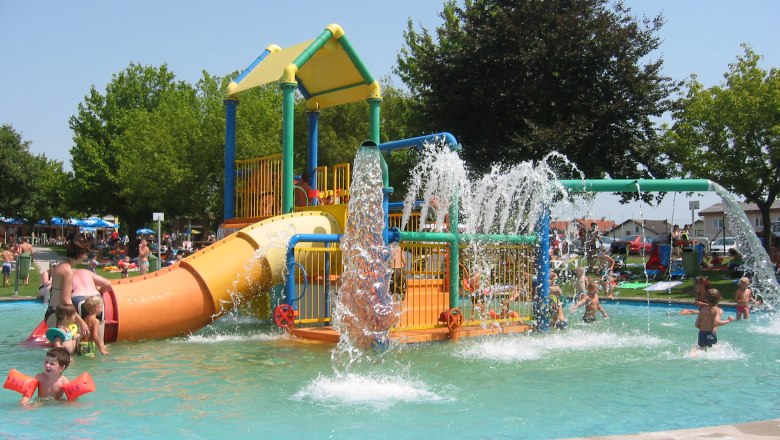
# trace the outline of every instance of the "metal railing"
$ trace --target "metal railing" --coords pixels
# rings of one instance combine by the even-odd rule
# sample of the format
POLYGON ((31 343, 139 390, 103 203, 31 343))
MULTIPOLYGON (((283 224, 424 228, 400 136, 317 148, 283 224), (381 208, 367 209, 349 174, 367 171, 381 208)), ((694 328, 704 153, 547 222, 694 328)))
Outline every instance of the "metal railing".
POLYGON ((236 161, 236 181, 235 202, 236 218, 268 217, 282 214, 281 194, 282 154, 236 161))

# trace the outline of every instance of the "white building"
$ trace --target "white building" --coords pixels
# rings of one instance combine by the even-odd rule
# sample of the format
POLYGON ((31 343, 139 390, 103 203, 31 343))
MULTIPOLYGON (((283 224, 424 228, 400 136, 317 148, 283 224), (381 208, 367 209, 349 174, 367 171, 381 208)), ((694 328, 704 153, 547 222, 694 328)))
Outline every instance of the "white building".
MULTIPOLYGON (((724 226, 726 231, 726 236, 735 236, 728 223, 728 220, 725 215, 723 203, 718 203, 699 211, 699 216, 704 220, 704 235, 712 240, 715 236, 723 237, 724 226)), ((750 223, 758 234, 763 236, 764 227, 758 207, 754 204, 742 203, 740 201, 739 205, 745 213, 750 223)), ((780 201, 775 201, 770 209, 770 217, 771 221, 780 221, 780 201)))

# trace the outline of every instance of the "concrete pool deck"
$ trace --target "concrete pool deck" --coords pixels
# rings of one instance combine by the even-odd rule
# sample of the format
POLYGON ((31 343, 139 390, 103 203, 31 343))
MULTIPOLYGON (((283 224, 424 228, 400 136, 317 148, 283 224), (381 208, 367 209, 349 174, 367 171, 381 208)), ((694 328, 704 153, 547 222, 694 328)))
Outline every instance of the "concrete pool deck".
POLYGON ((568 440, 588 439, 593 440, 597 439, 612 440, 676 440, 717 439, 728 440, 732 439, 747 440, 759 440, 780 439, 780 419, 769 419, 771 420, 707 427, 654 432, 623 435, 585 437, 573 438, 568 440))

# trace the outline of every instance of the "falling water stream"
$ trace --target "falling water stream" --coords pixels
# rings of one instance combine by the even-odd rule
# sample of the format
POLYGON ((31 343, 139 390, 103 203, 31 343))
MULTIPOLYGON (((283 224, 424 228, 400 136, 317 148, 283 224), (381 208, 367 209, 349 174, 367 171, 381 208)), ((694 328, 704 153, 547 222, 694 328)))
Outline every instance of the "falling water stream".
POLYGON ((340 335, 340 340, 333 352, 334 364, 348 371, 349 366, 362 359, 382 354, 389 345, 389 330, 399 321, 399 309, 388 292, 391 271, 388 266, 389 250, 384 242, 383 233, 385 227, 382 203, 383 185, 380 152, 375 148, 359 148, 354 162, 352 183, 350 189, 349 215, 344 235, 341 241, 344 265, 342 283, 335 301, 333 316, 334 326, 340 335))

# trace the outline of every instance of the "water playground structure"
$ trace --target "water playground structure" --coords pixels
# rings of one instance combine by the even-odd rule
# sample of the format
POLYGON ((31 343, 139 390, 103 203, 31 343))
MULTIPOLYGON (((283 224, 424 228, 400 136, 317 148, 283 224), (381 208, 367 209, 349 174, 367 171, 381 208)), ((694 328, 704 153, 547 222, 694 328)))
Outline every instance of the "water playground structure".
MULTIPOLYGON (((445 133, 380 143, 380 113, 382 98, 380 87, 337 24, 329 25, 316 38, 283 49, 272 44, 229 85, 225 106, 226 115, 224 219, 217 242, 171 266, 143 276, 112 281, 112 291, 105 292, 105 342, 169 338, 189 333, 207 325, 250 298, 261 314, 299 337, 336 342, 347 333, 360 348, 385 347, 391 339, 403 342, 420 342, 507 332, 547 331, 549 327, 549 206, 529 206, 534 210, 532 231, 464 230, 460 221, 462 208, 458 194, 430 194, 412 203, 390 203, 389 172, 384 155, 437 142, 455 155, 462 148, 453 135, 445 133), (281 154, 258 158, 236 159, 236 122, 240 93, 270 83, 278 83, 282 92, 283 118, 281 154), (318 164, 318 127, 321 110, 362 100, 368 102, 369 139, 359 147, 354 170, 349 163, 329 167, 318 164), (296 184, 293 162, 294 107, 296 91, 302 95, 307 106, 308 136, 306 172, 311 176, 310 191, 296 184), (473 255, 474 243, 490 257, 473 255), (299 198, 307 199, 307 206, 295 206, 296 192, 299 198), (438 206, 444 205, 432 222, 428 219, 438 206)), ((697 192, 717 190, 717 185, 707 180, 582 180, 553 181, 556 190, 567 192, 697 192)), ((30 338, 39 338, 46 328, 43 322, 30 338)))
MULTIPOLYGON (((716 350, 689 356, 696 335, 692 320, 676 304, 608 304, 610 319, 591 324, 571 321, 567 331, 547 331, 549 197, 543 193, 520 191, 521 186, 567 192, 715 191, 728 200, 721 188, 707 180, 547 180, 543 171, 536 181, 522 180, 536 171, 523 165, 483 181, 493 192, 461 187, 457 140, 449 134, 381 143, 379 133, 381 93, 338 26, 331 25, 315 39, 283 50, 272 45, 231 84, 227 104, 225 213, 219 241, 174 265, 142 276, 113 281, 112 290, 105 293, 105 341, 129 341, 111 346, 110 358, 78 359, 68 375, 89 370, 100 392, 92 393, 71 411, 19 409, 16 396, 7 398, 5 411, 0 412, 0 437, 30 437, 60 425, 77 437, 211 438, 225 435, 316 438, 431 438, 442 435, 442 426, 461 437, 558 438, 607 434, 624 434, 775 419, 779 405, 780 368, 775 355, 780 349, 780 328, 768 313, 726 328, 716 350), (263 158, 235 158, 237 100, 242 90, 277 81, 284 93, 283 153, 263 158), (354 163, 323 167, 317 163, 317 123, 320 112, 331 106, 367 99, 371 121, 368 141, 358 149, 354 163), (421 171, 403 203, 389 203, 388 170, 382 156, 401 148, 420 148, 430 139, 444 146, 436 155, 423 154, 421 171), (296 184, 292 163, 292 108, 296 90, 307 99, 311 192, 296 184), (337 354, 345 339, 371 357, 388 355, 379 362, 354 363, 340 370, 337 354), (461 337, 459 344, 386 345, 390 341, 419 342, 461 337), (262 321, 230 312, 249 304, 262 321), (337 341, 339 345, 300 343, 302 338, 337 341), (290 338, 275 329, 269 318, 300 338, 290 338), (512 218, 507 200, 517 203, 521 216, 512 218), (482 334, 518 332, 504 337, 468 338, 482 334), (307 206, 294 206, 296 193, 308 199, 307 206)), ((41 350, 16 350, 17 330, 41 315, 40 303, 0 302, 6 318, 0 322, 0 335, 8 335, 0 359, 8 365, 39 365, 41 350)), ((769 303, 778 304, 774 275, 756 271, 755 279, 769 303)), ((763 252, 749 224, 743 224, 746 260, 763 252)), ((30 377, 14 374, 12 389, 29 394, 30 377)))

